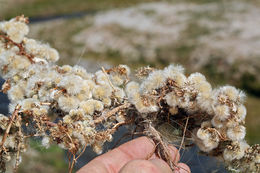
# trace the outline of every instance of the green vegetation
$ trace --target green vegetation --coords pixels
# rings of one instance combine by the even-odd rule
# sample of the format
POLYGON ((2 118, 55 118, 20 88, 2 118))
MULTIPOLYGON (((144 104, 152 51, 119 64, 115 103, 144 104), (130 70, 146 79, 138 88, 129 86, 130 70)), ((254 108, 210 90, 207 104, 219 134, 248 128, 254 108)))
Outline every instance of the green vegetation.
POLYGON ((126 0, 28 0, 18 2, 14 0, 3 0, 3 5, 5 5, 5 9, 0 11, 0 19, 8 19, 18 15, 24 14, 25 16, 32 17, 54 16, 74 13, 78 13, 82 12, 87 11, 93 12, 99 10, 103 10, 112 8, 125 7, 138 3, 143 2, 156 1, 154 0, 130 0, 132 1, 126 0), (5 1, 10 1, 8 2, 5 3, 5 1))
POLYGON ((256 143, 260 144, 260 132, 259 134, 260 126, 260 101, 259 97, 257 97, 249 96, 247 100, 246 101, 246 106, 248 111, 246 119, 247 136, 248 142, 252 143, 250 144, 256 143))
POLYGON ((64 151, 56 145, 51 146, 47 149, 43 147, 41 147, 39 141, 35 140, 31 140, 29 145, 28 152, 24 153, 23 156, 23 161, 20 166, 18 172, 21 173, 31 172, 44 173, 48 172, 49 173, 62 173, 67 172, 68 166, 68 164, 64 161, 65 155, 64 151))

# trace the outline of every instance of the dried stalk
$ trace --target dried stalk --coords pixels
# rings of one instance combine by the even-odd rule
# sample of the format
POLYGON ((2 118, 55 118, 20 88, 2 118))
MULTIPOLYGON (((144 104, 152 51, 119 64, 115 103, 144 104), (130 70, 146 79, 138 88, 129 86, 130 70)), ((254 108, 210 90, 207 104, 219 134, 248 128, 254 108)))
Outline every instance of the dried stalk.
POLYGON ((130 103, 126 103, 122 105, 121 105, 117 107, 116 107, 110 111, 99 117, 95 120, 94 121, 95 125, 96 124, 102 123, 101 122, 106 120, 110 117, 114 115, 118 112, 119 112, 119 110, 125 109, 131 106, 131 105, 130 103))
POLYGON ((13 121, 17 118, 19 110, 21 109, 21 106, 19 105, 17 105, 10 119, 10 121, 4 134, 0 145, 0 151, 4 150, 4 144, 10 131, 13 121))
POLYGON ((180 146, 178 150, 179 153, 180 151, 180 150, 182 147, 184 142, 185 136, 186 131, 189 119, 189 117, 187 117, 184 129, 182 138, 180 146))
POLYGON ((18 56, 19 55, 24 56, 28 58, 28 59, 32 64, 35 63, 33 59, 34 59, 34 56, 32 54, 28 54, 25 49, 23 45, 23 42, 19 43, 17 43, 12 40, 7 36, 4 35, 0 33, 0 37, 1 37, 6 40, 8 44, 11 44, 19 48, 18 56))

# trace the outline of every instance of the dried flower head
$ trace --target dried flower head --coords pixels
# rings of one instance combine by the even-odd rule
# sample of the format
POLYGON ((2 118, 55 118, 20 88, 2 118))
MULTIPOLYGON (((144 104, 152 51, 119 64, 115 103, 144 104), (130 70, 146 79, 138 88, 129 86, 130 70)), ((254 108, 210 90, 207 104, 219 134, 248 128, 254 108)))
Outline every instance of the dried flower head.
MULTIPOLYGON (((65 65, 61 67, 54 63, 60 58, 58 52, 50 46, 26 37, 29 31, 26 18, 21 16, 9 21, 0 22, 0 75, 6 80, 2 91, 8 94, 11 102, 9 106, 10 110, 10 116, 0 115, 0 171, 4 173, 6 164, 16 157, 16 168, 21 161, 19 153, 26 150, 27 140, 31 137, 41 137, 43 146, 48 147, 52 144, 56 144, 60 147, 69 151, 74 157, 84 151, 87 146, 91 146, 99 155, 103 150, 103 144, 112 140, 112 136, 121 125, 135 124, 138 130, 155 141, 159 156, 167 162, 174 171, 176 169, 166 146, 167 142, 163 138, 157 127, 166 122, 183 133, 173 134, 177 137, 184 139, 181 145, 185 144, 185 139, 191 139, 188 141, 197 144, 202 151, 215 156, 223 155, 225 162, 233 169, 250 172, 260 172, 259 154, 260 150, 259 145, 249 146, 245 141, 245 132, 244 121, 246 114, 246 109, 243 103, 245 96, 243 92, 231 86, 226 86, 214 89, 201 73, 193 73, 187 77, 184 73, 184 68, 178 65, 170 65, 163 69, 157 69, 146 67, 139 70, 137 74, 143 80, 139 82, 130 79, 130 70, 128 66, 120 65, 107 70, 103 68, 95 73, 89 73, 82 67, 65 65)), ((68 172, 71 172, 76 159, 73 159, 68 172)))

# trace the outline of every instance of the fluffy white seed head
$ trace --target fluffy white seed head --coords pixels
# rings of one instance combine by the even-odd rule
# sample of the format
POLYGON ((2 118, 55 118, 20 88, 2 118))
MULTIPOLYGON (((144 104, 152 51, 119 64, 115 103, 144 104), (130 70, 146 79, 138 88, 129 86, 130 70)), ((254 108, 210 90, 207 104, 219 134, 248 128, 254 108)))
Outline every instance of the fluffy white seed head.
POLYGON ((112 101, 111 100, 110 98, 103 98, 102 101, 105 107, 107 107, 111 106, 112 101))
POLYGON ((218 137, 213 139, 211 138, 203 140, 203 143, 208 151, 210 151, 218 147, 219 143, 219 138, 218 137))
POLYGON ((72 71, 72 67, 69 65, 63 65, 62 67, 61 65, 61 70, 62 70, 67 73, 72 71))
POLYGON ((134 93, 139 92, 140 85, 139 84, 139 83, 132 81, 130 82, 126 85, 126 86, 125 90, 128 97, 131 97, 134 93))
POLYGON ((224 150, 223 155, 224 159, 227 161, 231 161, 235 159, 240 159, 244 156, 245 152, 246 149, 250 147, 249 146, 245 141, 235 141, 233 142, 232 142, 231 146, 228 147, 224 150))
POLYGON ((100 145, 94 145, 93 147, 93 151, 97 154, 99 155, 102 154, 103 150, 103 147, 100 145))
POLYGON ((242 91, 240 89, 239 94, 239 102, 243 104, 245 102, 246 98, 246 94, 242 91))
POLYGON ((255 163, 260 164, 260 153, 258 153, 255 158, 255 163))
POLYGON ((30 98, 22 100, 20 104, 24 111, 25 110, 30 110, 35 107, 36 107, 38 100, 37 99, 30 98))
POLYGON ((73 123, 72 117, 69 115, 65 115, 63 118, 63 123, 69 124, 73 123))
POLYGON ((86 143, 86 141, 83 134, 80 133, 82 132, 74 131, 72 133, 72 137, 77 139, 78 141, 79 139, 79 142, 81 146, 81 147, 85 145, 86 143))
POLYGON ((94 113, 95 109, 95 101, 91 99, 91 100, 84 101, 80 103, 80 108, 83 109, 84 113, 90 115, 92 115, 94 113))
POLYGON ((172 107, 176 107, 178 104, 178 98, 179 100, 178 96, 175 96, 177 95, 173 92, 168 93, 165 97, 165 99, 168 105, 172 107))
POLYGON ((229 138, 233 141, 239 141, 245 138, 246 132, 246 128, 244 126, 240 125, 232 128, 230 128, 227 130, 227 134, 228 138, 229 138))
POLYGON ((96 85, 93 90, 93 96, 94 98, 102 100, 104 98, 110 97, 112 93, 112 89, 111 86, 107 85, 96 85))
POLYGON ((204 81, 202 82, 201 82, 197 84, 196 83, 196 87, 197 89, 204 98, 207 98, 211 96, 212 87, 211 86, 208 82, 204 81))
POLYGON ((93 100, 93 104, 94 104, 95 111, 102 111, 104 109, 104 105, 103 102, 97 100, 93 100))
POLYGON ((214 110, 215 114, 218 118, 218 119, 223 121, 224 120, 228 119, 230 115, 229 108, 228 106, 224 105, 219 105, 215 107, 214 110))
POLYGON ((42 108, 33 108, 32 110, 34 115, 36 116, 47 115, 48 111, 48 109, 44 107, 40 107, 42 108))
POLYGON ((92 75, 88 73, 87 73, 86 69, 80 66, 76 65, 72 68, 72 73, 76 75, 81 77, 83 79, 88 80, 92 78, 92 75))
POLYGON ((84 80, 84 85, 87 85, 90 91, 92 91, 96 85, 94 81, 92 80, 84 80))
POLYGON ((233 101, 237 101, 237 100, 239 97, 239 89, 238 91, 235 87, 231 86, 225 86, 221 88, 222 92, 231 100, 233 101))
POLYGON ((212 127, 212 125, 210 121, 205 121, 201 123, 201 128, 204 129, 202 128, 207 128, 212 127))
POLYGON ((147 93, 152 92, 152 90, 162 87, 165 84, 166 78, 163 71, 161 70, 157 70, 153 72, 149 74, 149 75, 145 81, 141 84, 140 89, 141 93, 147 93))
POLYGON ((69 116, 70 116, 72 120, 77 121, 78 120, 82 120, 84 116, 84 112, 83 109, 71 109, 69 112, 69 116))
POLYGON ((210 137, 210 133, 208 133, 208 131, 202 128, 201 128, 199 129, 198 129, 197 133, 197 137, 202 140, 208 139, 210 137))
POLYGON ((222 128, 223 126, 223 122, 217 117, 219 116, 214 116, 211 121, 212 125, 217 128, 222 128))
POLYGON ((42 59, 44 59, 50 62, 55 62, 59 59, 59 55, 56 49, 52 48, 48 45, 47 44, 43 44, 32 39, 25 38, 24 40, 25 46, 26 51, 31 54, 35 55, 35 57, 42 59))
POLYGON ((168 78, 173 80, 176 86, 181 88, 185 86, 185 84, 187 81, 187 79, 185 75, 181 73, 177 73, 173 75, 168 77, 168 78))
POLYGON ((8 91, 8 96, 11 101, 15 101, 22 100, 24 98, 25 94, 25 92, 23 88, 22 88, 18 85, 14 86, 8 91))
POLYGON ((163 70, 164 72, 164 74, 166 78, 170 78, 172 76, 176 75, 178 73, 184 73, 185 70, 184 69, 181 65, 176 65, 172 64, 170 65, 163 70))
POLYGON ((124 90, 118 87, 116 88, 115 89, 114 95, 118 100, 118 101, 122 102, 125 97, 126 94, 125 94, 124 90))
POLYGON ((109 75, 109 77, 113 85, 118 86, 123 85, 125 80, 123 79, 121 75, 116 74, 114 75, 109 75))
POLYGON ((229 119, 225 121, 225 126, 228 128, 232 128, 238 126, 239 126, 240 123, 236 120, 238 119, 234 117, 230 118, 229 119))
POLYGON ((206 81, 206 79, 204 75, 200 73, 196 72, 197 73, 193 73, 188 77, 188 81, 192 82, 192 83, 196 84, 206 81))
POLYGON ((149 103, 149 105, 145 105, 142 99, 138 99, 140 100, 136 100, 135 104, 134 104, 137 109, 140 113, 148 113, 157 112, 159 108, 158 106, 153 103, 149 103))
POLYGON ((129 76, 131 72, 131 70, 127 65, 123 65, 121 64, 117 66, 120 68, 125 70, 124 71, 124 72, 126 76, 129 76))
MULTIPOLYGON (((219 138, 218 134, 214 129, 210 127, 205 127, 207 128, 202 128, 198 129, 197 134, 196 132, 197 136, 198 139, 194 139, 198 141, 199 138, 199 141, 200 145, 198 145, 202 151, 208 152, 218 147, 220 139, 219 138)), ((210 125, 210 122, 207 122, 207 123, 203 125, 210 125)))
POLYGON ((46 55, 46 59, 51 62, 55 62, 59 60, 59 54, 57 50, 53 48, 49 48, 49 46, 46 51, 47 52, 46 55))
POLYGON ((31 64, 29 60, 27 58, 23 56, 16 55, 12 58, 12 62, 13 63, 9 64, 9 67, 18 71, 24 70, 28 69, 31 64))
POLYGON ((238 106, 236 114, 236 116, 238 119, 238 121, 244 121, 245 118, 247 113, 246 107, 243 105, 239 105, 241 106, 238 106))
POLYGON ((107 85, 109 83, 108 79, 108 75, 101 70, 100 70, 95 73, 96 81, 98 84, 103 85, 107 85))
POLYGON ((74 75, 68 75, 70 76, 66 76, 63 78, 62 79, 58 85, 59 87, 66 88, 66 91, 70 94, 74 95, 80 93, 80 92, 82 88, 82 78, 78 76, 74 75))
POLYGON ((77 109, 79 105, 79 101, 76 97, 72 96, 61 96, 60 98, 59 96, 58 102, 59 106, 63 111, 68 112, 72 109, 77 109))
POLYGON ((18 21, 14 19, 9 20, 11 21, 6 22, 2 22, 0 25, 0 29, 6 33, 14 42, 19 43, 23 41, 25 35, 27 35, 29 31, 29 27, 23 22, 18 21))

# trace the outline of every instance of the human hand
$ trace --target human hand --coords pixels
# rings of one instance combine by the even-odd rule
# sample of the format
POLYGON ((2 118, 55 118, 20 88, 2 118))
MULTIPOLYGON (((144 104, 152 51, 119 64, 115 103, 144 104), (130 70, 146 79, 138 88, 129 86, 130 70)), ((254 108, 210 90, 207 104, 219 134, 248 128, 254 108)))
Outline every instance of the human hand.
MULTIPOLYGON (((172 171, 166 162, 162 160, 155 156, 154 152, 155 144, 150 140, 146 137, 141 137, 136 139, 135 139, 124 144, 96 158, 80 169, 77 173, 171 173, 172 171), (147 159, 150 155, 151 157, 147 159)), ((186 164, 182 163, 178 163, 180 156, 178 150, 174 147, 170 146, 169 149, 173 160, 176 164, 176 168, 175 173, 190 173, 190 168, 186 164)))

